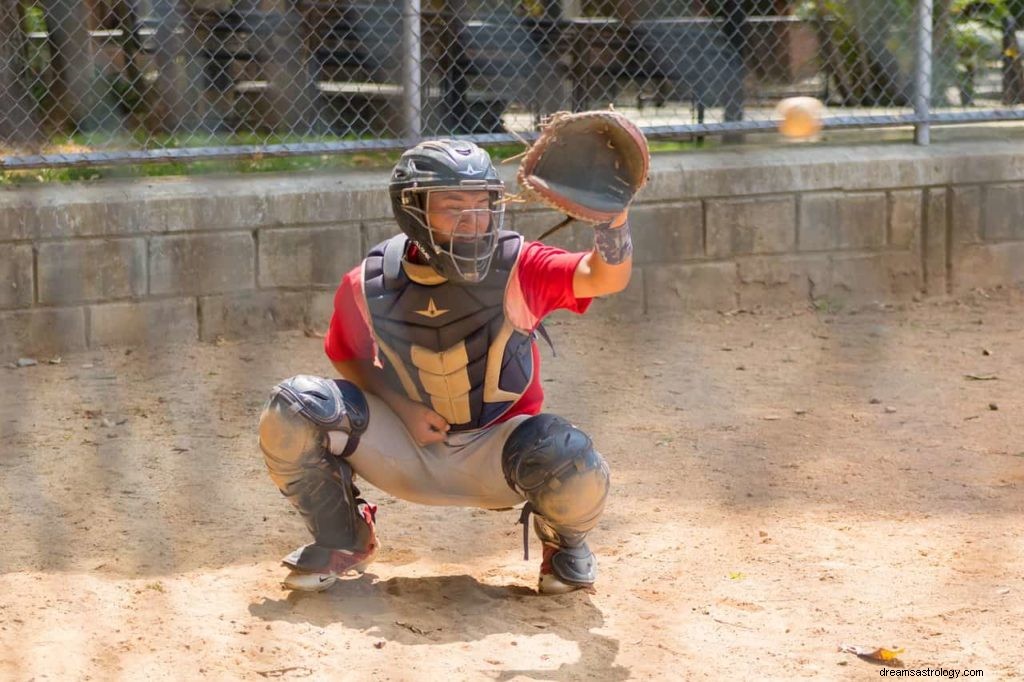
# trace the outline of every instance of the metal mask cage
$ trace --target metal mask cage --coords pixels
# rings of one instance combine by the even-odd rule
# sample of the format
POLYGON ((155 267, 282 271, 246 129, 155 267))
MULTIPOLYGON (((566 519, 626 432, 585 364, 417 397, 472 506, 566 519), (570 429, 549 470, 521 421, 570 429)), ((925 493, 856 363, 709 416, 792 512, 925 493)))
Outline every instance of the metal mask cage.
POLYGON ((478 185, 457 185, 423 188, 408 188, 401 191, 402 209, 421 227, 427 240, 420 246, 428 252, 424 255, 438 266, 441 261, 447 260, 457 277, 468 282, 476 282, 486 276, 497 242, 498 233, 502 229, 504 217, 504 187, 500 184, 484 184, 478 185), (462 208, 440 209, 436 212, 449 212, 450 228, 442 232, 430 224, 429 207, 432 195, 451 191, 466 192, 486 191, 488 195, 488 208, 462 208))

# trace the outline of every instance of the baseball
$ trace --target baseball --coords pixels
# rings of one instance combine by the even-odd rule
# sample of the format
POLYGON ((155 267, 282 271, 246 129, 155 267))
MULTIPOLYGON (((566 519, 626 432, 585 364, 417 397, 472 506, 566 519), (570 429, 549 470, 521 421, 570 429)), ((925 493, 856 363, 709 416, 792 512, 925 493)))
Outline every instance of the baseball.
POLYGON ((779 131, 783 136, 793 139, 807 139, 816 135, 822 128, 822 114, 825 106, 817 99, 810 97, 793 97, 782 100, 776 107, 776 114, 781 120, 779 124, 779 131))

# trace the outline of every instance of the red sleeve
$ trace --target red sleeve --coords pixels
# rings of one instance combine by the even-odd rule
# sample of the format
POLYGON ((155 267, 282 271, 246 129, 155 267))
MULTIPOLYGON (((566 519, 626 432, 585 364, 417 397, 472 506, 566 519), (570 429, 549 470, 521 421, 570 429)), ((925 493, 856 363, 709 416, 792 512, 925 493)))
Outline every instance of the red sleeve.
POLYGON ((592 298, 577 298, 573 292, 573 279, 576 268, 587 252, 569 252, 537 242, 526 242, 517 265, 517 277, 524 301, 537 320, 542 319, 551 312, 558 309, 566 309, 581 314, 586 311, 592 302, 592 298))
POLYGON ((362 277, 362 269, 361 265, 348 272, 343 278, 336 292, 334 302, 334 310, 327 333, 324 338, 324 349, 327 356, 334 361, 344 361, 354 359, 370 359, 374 358, 373 340, 362 310, 364 303, 361 283, 362 277))

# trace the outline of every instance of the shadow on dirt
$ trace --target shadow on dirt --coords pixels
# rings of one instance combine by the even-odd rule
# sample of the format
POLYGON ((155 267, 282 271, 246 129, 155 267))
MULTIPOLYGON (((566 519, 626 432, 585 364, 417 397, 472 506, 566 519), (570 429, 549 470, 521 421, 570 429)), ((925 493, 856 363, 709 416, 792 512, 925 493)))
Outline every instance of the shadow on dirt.
MULTIPOLYGON (((614 663, 620 647, 619 641, 593 632, 605 626, 604 616, 586 592, 579 592, 557 597, 543 597, 520 585, 494 585, 482 583, 468 575, 431 576, 411 578, 397 577, 379 583, 371 572, 356 579, 341 581, 327 592, 315 594, 293 593, 284 599, 266 599, 250 604, 249 611, 255 617, 267 622, 307 623, 319 627, 340 623, 348 628, 385 641, 409 645, 432 645, 482 640, 490 636, 504 634, 526 637, 548 634, 577 644, 580 654, 575 662, 551 669, 530 669, 510 668, 499 672, 496 679, 505 680, 520 676, 536 679, 582 679, 623 680, 629 678, 629 670, 614 663)), ((491 676, 495 671, 478 671, 491 676)))

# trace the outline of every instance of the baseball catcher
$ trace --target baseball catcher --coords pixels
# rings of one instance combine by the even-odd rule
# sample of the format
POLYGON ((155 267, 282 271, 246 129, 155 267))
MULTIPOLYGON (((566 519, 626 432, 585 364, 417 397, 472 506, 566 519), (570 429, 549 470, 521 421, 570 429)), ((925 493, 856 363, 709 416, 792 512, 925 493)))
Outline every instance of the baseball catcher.
POLYGON ((259 421, 259 443, 272 479, 304 519, 313 540, 283 559, 290 571, 282 584, 294 590, 324 590, 346 573, 363 570, 377 552, 376 507, 362 498, 354 483, 357 476, 392 495, 415 503, 500 509, 523 504, 524 534, 530 513, 544 548, 538 590, 549 595, 592 586, 597 574, 595 557, 585 540, 601 516, 609 491, 609 469, 588 435, 561 417, 541 412, 543 397, 536 333, 543 318, 557 308, 585 313, 593 298, 621 291, 630 280, 632 248, 627 213, 630 200, 646 179, 647 151, 642 135, 611 133, 610 119, 601 118, 584 142, 562 134, 547 140, 544 133, 524 161, 520 176, 524 192, 594 224, 595 244, 589 252, 569 253, 503 229, 505 189, 486 151, 467 141, 428 140, 404 152, 391 174, 388 191, 400 233, 378 245, 340 283, 323 349, 342 378, 297 375, 274 387, 259 421), (594 171, 569 176, 560 158, 570 147, 594 171))

